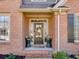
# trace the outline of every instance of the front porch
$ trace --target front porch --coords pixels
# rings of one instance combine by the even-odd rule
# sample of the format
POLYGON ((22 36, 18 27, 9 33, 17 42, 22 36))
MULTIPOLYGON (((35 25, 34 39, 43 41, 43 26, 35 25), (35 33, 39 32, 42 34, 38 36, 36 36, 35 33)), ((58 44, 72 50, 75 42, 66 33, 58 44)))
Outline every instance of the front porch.
POLYGON ((49 59, 53 57, 51 55, 52 53, 54 51, 60 50, 60 17, 62 13, 65 14, 67 14, 64 12, 67 12, 68 8, 35 8, 37 9, 31 8, 20 8, 19 11, 22 12, 23 16, 22 23, 22 28, 23 32, 22 36, 23 34, 24 46, 24 52, 26 56, 26 57, 31 58, 49 58, 49 59))
POLYGON ((62 5, 62 1, 63 2, 65 1, 57 0, 53 0, 47 1, 49 0, 42 2, 42 0, 41 1, 41 2, 38 0, 36 2, 34 1, 22 0, 22 3, 21 3, 19 11, 22 12, 23 16, 22 24, 23 28, 22 27, 23 33, 23 38, 24 40, 25 38, 24 43, 25 48, 32 48, 30 47, 37 49, 35 48, 40 48, 38 49, 43 48, 51 48, 59 50, 60 44, 60 32, 59 34, 60 27, 59 29, 60 25, 59 27, 60 23, 59 25, 60 15, 62 11, 63 13, 68 11, 68 8, 67 7, 59 6, 61 2, 62 5))
POLYGON ((59 23, 60 19, 60 15, 63 13, 64 14, 70 9, 66 8, 58 7, 60 8, 41 8, 43 9, 39 8, 41 9, 37 8, 36 9, 32 8, 20 8, 19 11, 22 12, 23 16, 22 25, 23 29, 22 27, 23 33, 23 37, 25 40, 24 39, 24 44, 25 48, 31 48, 31 47, 36 49, 37 47, 37 49, 44 48, 42 49, 47 48, 52 48, 58 50, 59 50, 60 46, 60 35, 59 37, 60 33, 59 34, 60 27, 59 29, 60 25, 59 27, 60 21, 59 23), (47 40, 48 38, 48 42, 47 40))
POLYGON ((54 47, 55 43, 54 41, 55 39, 54 35, 55 37, 55 17, 53 12, 53 14, 51 13, 23 13, 23 29, 24 33, 23 33, 25 40, 25 48, 38 48, 36 49, 44 48, 42 49, 46 48, 50 48, 54 47))

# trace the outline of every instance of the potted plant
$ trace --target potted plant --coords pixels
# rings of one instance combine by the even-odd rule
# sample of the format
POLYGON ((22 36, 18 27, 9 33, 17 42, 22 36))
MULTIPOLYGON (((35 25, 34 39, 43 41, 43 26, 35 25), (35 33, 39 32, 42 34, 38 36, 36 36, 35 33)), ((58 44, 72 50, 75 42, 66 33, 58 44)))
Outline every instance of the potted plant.
POLYGON ((47 47, 52 47, 52 39, 48 34, 45 38, 46 46, 47 47))

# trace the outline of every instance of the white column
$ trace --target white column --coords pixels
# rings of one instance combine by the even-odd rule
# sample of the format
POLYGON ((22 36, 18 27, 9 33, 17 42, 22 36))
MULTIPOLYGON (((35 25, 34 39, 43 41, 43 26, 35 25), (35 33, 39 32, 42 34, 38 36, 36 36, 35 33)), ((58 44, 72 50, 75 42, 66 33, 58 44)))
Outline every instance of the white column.
POLYGON ((58 15, 57 14, 58 18, 58 51, 60 51, 60 41, 61 43, 60 38, 60 18, 61 10, 60 8, 58 15))
POLYGON ((60 15, 58 13, 57 17, 58 15, 58 51, 60 51, 60 15))

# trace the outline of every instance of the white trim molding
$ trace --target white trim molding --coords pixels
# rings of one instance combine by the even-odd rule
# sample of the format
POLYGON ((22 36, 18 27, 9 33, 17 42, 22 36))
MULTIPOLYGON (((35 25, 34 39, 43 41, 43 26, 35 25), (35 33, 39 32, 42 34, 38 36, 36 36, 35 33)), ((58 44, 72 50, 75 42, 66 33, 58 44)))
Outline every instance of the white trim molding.
POLYGON ((58 51, 60 51, 60 15, 58 15, 58 51))
POLYGON ((61 42, 60 37, 60 33, 61 27, 60 29, 61 25, 60 27, 60 21, 61 17, 60 19, 61 10, 60 8, 57 18, 58 16, 58 32, 57 30, 58 34, 58 51, 60 51, 60 44, 61 42))
POLYGON ((52 8, 58 8, 56 7, 62 6, 68 1, 66 0, 61 0, 52 8))
POLYGON ((51 8, 47 7, 49 8, 21 8, 20 7, 19 12, 25 12, 30 13, 28 12, 32 13, 30 12, 38 13, 36 12, 47 13, 57 12, 61 9, 62 12, 67 12, 67 11, 71 9, 69 8, 54 8, 56 7, 51 8))
POLYGON ((3 16, 8 18, 8 26, 7 26, 8 36, 3 36, 3 35, 0 35, 0 38, 2 38, 3 40, 0 40, 0 42, 9 42, 10 41, 10 17, 12 16, 10 14, 7 14, 7 13, 0 13, 0 16, 3 16), (4 40, 5 39, 5 40, 4 40))
POLYGON ((46 2, 48 0, 31 0, 31 2, 46 2))
POLYGON ((77 43, 79 43, 79 35, 78 37, 79 33, 79 30, 78 32, 79 28, 79 13, 75 13, 74 16, 74 20, 75 18, 74 23, 74 29, 75 33, 74 31, 75 38, 74 42, 77 43))
POLYGON ((75 43, 79 43, 79 40, 74 40, 75 43))

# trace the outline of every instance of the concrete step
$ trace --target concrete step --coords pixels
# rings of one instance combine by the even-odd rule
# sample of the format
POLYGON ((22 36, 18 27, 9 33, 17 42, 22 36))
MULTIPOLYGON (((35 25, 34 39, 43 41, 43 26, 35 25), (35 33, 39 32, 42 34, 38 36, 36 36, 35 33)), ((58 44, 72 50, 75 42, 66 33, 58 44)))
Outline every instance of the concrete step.
POLYGON ((53 59, 51 58, 24 58, 27 59, 53 59))
POLYGON ((33 45, 34 48, 44 48, 46 46, 42 44, 39 45, 33 45))

